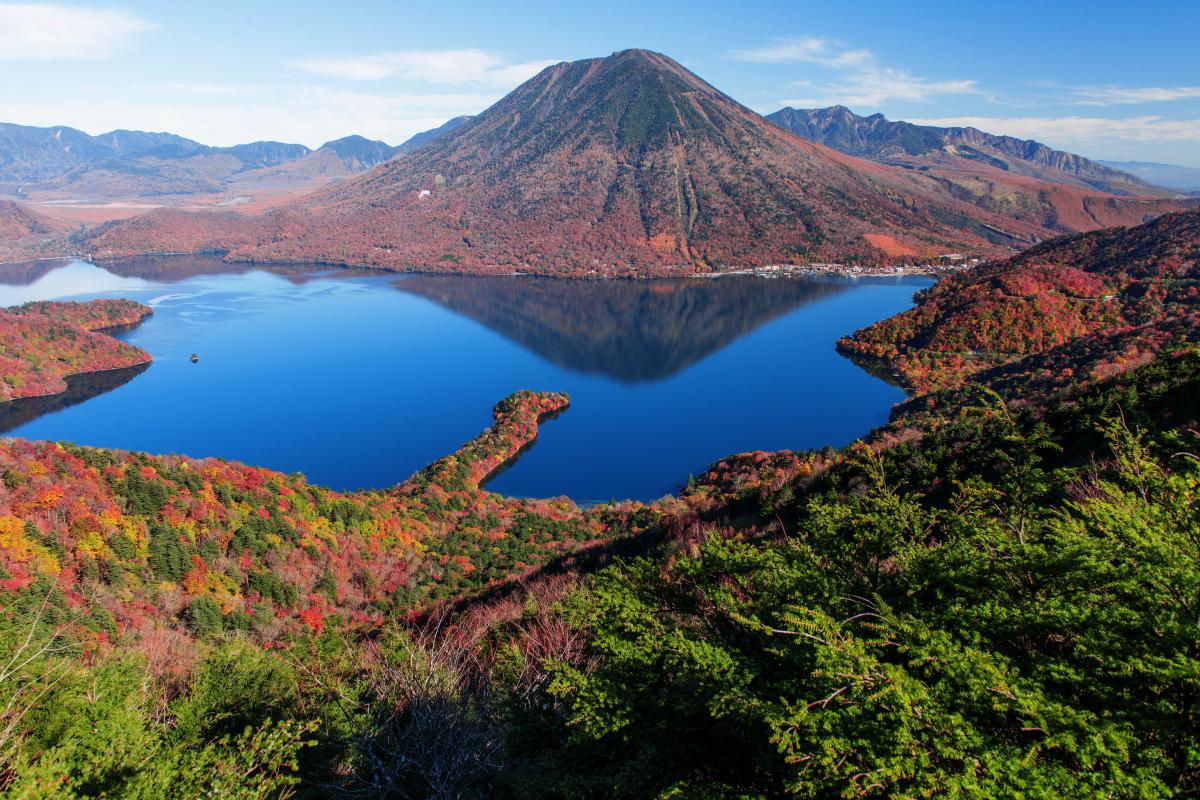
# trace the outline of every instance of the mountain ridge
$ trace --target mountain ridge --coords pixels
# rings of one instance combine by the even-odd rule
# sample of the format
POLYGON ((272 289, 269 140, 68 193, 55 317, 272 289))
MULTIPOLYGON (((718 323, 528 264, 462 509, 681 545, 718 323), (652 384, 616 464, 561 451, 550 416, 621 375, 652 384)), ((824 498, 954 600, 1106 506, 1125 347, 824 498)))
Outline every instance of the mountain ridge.
POLYGON ((890 120, 878 113, 867 116, 858 115, 845 106, 837 105, 818 109, 783 108, 766 116, 769 120, 789 131, 853 155, 899 164, 915 164, 914 158, 941 151, 968 160, 975 160, 1001 169, 1047 180, 1091 188, 1118 195, 1162 195, 1166 190, 1139 177, 1077 154, 1054 149, 1037 141, 989 133, 973 127, 940 127, 890 120))
POLYGON ((1184 206, 1174 198, 1126 197, 1016 174, 961 159, 929 170, 859 158, 783 130, 659 52, 631 49, 605 57, 552 64, 480 114, 419 135, 415 149, 388 157, 387 144, 348 136, 288 164, 244 173, 222 184, 232 195, 219 205, 250 213, 187 213, 166 210, 103 224, 78 238, 79 246, 104 258, 167 252, 221 252, 239 261, 351 264, 401 271, 532 273, 565 276, 670 276, 775 264, 848 263, 891 264, 925 260, 951 250, 996 256, 1064 233, 1138 223, 1184 206))
POLYGON ((0 193, 18 197, 40 190, 64 190, 85 185, 85 192, 102 196, 119 196, 129 191, 125 188, 140 181, 150 194, 192 193, 210 189, 223 179, 242 171, 285 164, 313 152, 303 145, 269 141, 258 141, 226 147, 212 147, 175 134, 120 129, 94 136, 68 126, 39 127, 0 123, 0 193), (107 189, 92 173, 108 175, 112 186, 107 189))

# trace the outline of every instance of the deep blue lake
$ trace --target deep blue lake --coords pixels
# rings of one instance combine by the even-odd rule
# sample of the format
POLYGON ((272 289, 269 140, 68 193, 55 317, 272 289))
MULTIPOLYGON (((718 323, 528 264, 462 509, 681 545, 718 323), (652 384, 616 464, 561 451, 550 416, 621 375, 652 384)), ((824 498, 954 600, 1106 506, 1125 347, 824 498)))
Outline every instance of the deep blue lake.
POLYGON ((904 393, 863 371, 834 350, 837 337, 911 306, 912 293, 930 283, 923 278, 807 279, 720 278, 716 280, 571 282, 528 277, 481 278, 359 273, 345 270, 269 270, 229 266, 214 258, 176 257, 135 261, 103 268, 82 262, 0 266, 0 307, 36 299, 126 297, 154 306, 155 315, 120 337, 151 352, 155 362, 141 373, 74 381, 70 396, 12 404, 0 419, 5 435, 201 457, 220 456, 287 472, 302 471, 314 482, 342 489, 389 486, 453 449, 491 423, 491 406, 517 389, 567 391, 572 408, 543 427, 538 443, 488 485, 494 491, 520 496, 568 495, 582 503, 618 498, 653 499, 673 491, 692 474, 733 451, 842 446, 883 422, 904 393))

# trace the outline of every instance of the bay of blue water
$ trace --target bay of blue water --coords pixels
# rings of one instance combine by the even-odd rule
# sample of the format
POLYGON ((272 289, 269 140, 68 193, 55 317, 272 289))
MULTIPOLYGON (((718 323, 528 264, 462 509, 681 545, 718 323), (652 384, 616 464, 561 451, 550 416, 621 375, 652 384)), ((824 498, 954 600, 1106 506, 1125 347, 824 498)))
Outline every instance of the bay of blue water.
POLYGON ((302 471, 314 482, 343 489, 391 486, 490 425, 492 405, 521 388, 569 392, 572 408, 544 426, 537 444, 488 485, 494 491, 519 496, 568 495, 583 503, 619 498, 650 500, 673 491, 691 475, 731 452, 845 445, 882 422, 903 394, 836 353, 837 337, 911 306, 912 292, 929 284, 924 278, 778 280, 734 276, 716 280, 575 282, 526 277, 481 278, 233 268, 214 258, 143 259, 104 268, 82 262, 0 267, 0 307, 34 299, 126 297, 154 306, 154 316, 119 337, 152 353, 155 362, 141 373, 73 383, 73 396, 9 412, 5 435, 201 457, 219 456, 287 472, 302 471))

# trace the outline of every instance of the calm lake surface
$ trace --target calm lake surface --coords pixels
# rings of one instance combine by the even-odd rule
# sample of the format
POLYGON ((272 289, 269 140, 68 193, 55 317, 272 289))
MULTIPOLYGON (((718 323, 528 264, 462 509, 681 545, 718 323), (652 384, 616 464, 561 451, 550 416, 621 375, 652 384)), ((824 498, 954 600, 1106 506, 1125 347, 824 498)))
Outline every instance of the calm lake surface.
POLYGON ((491 490, 518 496, 568 495, 583 503, 626 497, 647 500, 672 492, 692 474, 733 451, 842 446, 883 422, 904 393, 859 369, 833 349, 837 337, 911 306, 912 292, 931 283, 923 278, 773 280, 737 276, 718 280, 573 282, 527 277, 484 278, 375 274, 344 270, 266 270, 227 266, 213 257, 143 259, 103 269, 83 262, 0 266, 0 306, 48 298, 127 297, 154 306, 155 315, 120 337, 154 355, 150 368, 77 379, 67 396, 14 403, 0 414, 4 435, 201 457, 220 456, 287 472, 302 471, 314 482, 346 490, 393 485, 490 425, 492 405, 518 388, 569 392, 570 410, 544 426, 537 444, 489 484, 491 490))

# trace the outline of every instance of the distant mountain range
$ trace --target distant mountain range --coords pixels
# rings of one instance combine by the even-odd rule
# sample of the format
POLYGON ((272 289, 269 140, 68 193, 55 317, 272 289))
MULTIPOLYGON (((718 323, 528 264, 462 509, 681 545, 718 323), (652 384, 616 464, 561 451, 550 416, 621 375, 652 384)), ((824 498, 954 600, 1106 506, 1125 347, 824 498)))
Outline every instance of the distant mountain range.
POLYGON ((1000 253, 1069 231, 1138 223, 1182 205, 1160 197, 1118 197, 1097 189, 1016 176, 989 164, 985 183, 976 176, 862 160, 787 132, 722 93, 666 56, 643 50, 627 50, 610 56, 550 66, 481 114, 433 137, 413 152, 259 216, 163 213, 100 227, 85 241, 99 255, 205 250, 229 252, 231 258, 261 262, 336 262, 403 270, 495 272, 529 271, 557 275, 666 275, 750 265, 855 260, 874 262, 923 258, 952 249, 1000 253))
POLYGON ((1158 185, 1189 192, 1200 192, 1200 167, 1190 167, 1153 162, 1133 161, 1100 161, 1101 164, 1130 173, 1144 180, 1158 185))
POLYGON ((970 127, 936 127, 889 120, 882 115, 859 116, 842 105, 816 109, 782 108, 766 118, 788 131, 848 154, 898 166, 936 171, 977 171, 982 168, 1069 186, 1091 189, 1122 196, 1174 197, 1179 191, 1155 184, 1145 177, 1071 153, 1055 150, 1039 142, 992 134, 970 127))
POLYGON ((259 142, 222 148, 212 147, 172 134, 120 130, 96 136, 64 126, 42 128, 0 123, 0 194, 23 197, 45 191, 91 197, 148 196, 219 191, 224 180, 237 173, 286 163, 309 155, 311 151, 303 145, 274 142, 259 142))
POLYGON ((779 111, 766 120, 662 54, 630 49, 610 56, 550 66, 479 115, 453 119, 396 147, 356 135, 329 142, 316 150, 272 141, 216 149, 172 134, 119 131, 93 137, 73 129, 0 125, 0 193, 36 201, 27 208, 0 209, 0 216, 26 233, 5 245, 4 254, 80 251, 102 257, 171 252, 224 253, 232 260, 287 263, 329 262, 402 270, 499 273, 521 271, 558 275, 673 275, 750 266, 831 261, 877 263, 924 259, 955 249, 996 256, 1068 232, 1135 224, 1196 203, 1119 170, 1038 144, 964 128, 936 128, 855 115, 845 108, 779 111), (167 206, 128 220, 131 204, 112 216, 67 210, 72 202, 103 205, 106 197, 167 206))
POLYGON ((451 119, 439 127, 415 134, 395 149, 395 154, 400 154, 412 152, 431 141, 454 130, 472 118, 472 115, 463 115, 451 119))
POLYGON ((397 147, 355 135, 328 142, 314 151, 303 145, 262 141, 228 147, 211 147, 174 134, 119 130, 96 136, 66 126, 34 127, 0 123, 0 196, 22 199, 91 200, 171 197, 246 191, 297 184, 313 189, 330 180, 366 171, 389 159, 413 149, 463 120, 459 118, 431 131, 424 131, 397 147))

